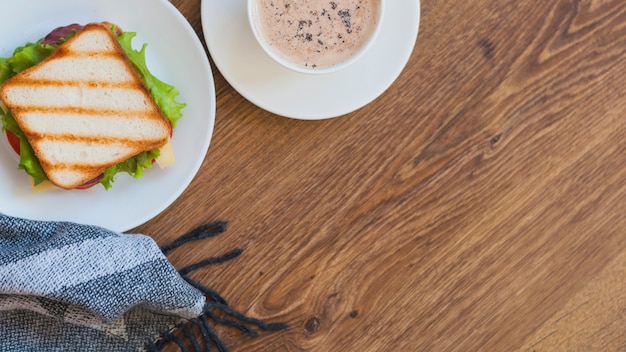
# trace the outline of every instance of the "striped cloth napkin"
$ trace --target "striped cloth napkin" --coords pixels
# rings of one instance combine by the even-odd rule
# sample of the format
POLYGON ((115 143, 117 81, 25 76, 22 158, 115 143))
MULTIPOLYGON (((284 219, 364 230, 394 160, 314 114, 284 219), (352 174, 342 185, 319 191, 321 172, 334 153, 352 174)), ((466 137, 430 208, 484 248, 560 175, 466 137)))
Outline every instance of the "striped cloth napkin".
POLYGON ((237 249, 217 258, 211 258, 177 271, 165 257, 169 251, 188 242, 214 236, 225 231, 225 222, 214 222, 195 229, 171 244, 160 247, 148 236, 137 234, 121 234, 99 227, 66 222, 28 220, 0 214, 0 351, 158 351, 168 344, 176 343, 182 351, 210 351, 213 345, 220 351, 229 350, 212 329, 211 324, 227 324, 253 336, 259 334, 251 326, 267 331, 285 329, 286 324, 268 324, 235 311, 214 291, 190 279, 187 274, 195 269, 234 258, 241 254, 242 250, 237 249))

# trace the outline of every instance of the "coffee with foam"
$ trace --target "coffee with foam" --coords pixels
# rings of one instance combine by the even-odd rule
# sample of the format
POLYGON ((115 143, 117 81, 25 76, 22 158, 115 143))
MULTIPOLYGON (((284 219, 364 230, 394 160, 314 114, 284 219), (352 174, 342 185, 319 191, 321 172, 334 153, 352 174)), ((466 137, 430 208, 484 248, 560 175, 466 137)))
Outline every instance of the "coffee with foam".
POLYGON ((275 54, 302 67, 314 70, 328 68, 350 59, 366 44, 374 32, 378 24, 381 10, 381 0, 252 0, 252 25, 256 26, 257 34, 275 54))

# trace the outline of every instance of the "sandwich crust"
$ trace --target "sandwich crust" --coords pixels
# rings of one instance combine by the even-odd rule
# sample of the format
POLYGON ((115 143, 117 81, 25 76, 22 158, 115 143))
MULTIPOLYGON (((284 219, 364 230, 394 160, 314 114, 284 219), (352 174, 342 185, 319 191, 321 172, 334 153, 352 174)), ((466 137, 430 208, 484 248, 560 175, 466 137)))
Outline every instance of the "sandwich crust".
POLYGON ((110 23, 91 23, 86 25, 72 37, 60 45, 42 62, 13 76, 0 87, 0 98, 10 112, 25 135, 49 180, 54 184, 65 189, 75 188, 99 176, 106 169, 140 153, 161 147, 169 140, 171 125, 156 103, 117 40, 120 30, 114 34, 110 23))

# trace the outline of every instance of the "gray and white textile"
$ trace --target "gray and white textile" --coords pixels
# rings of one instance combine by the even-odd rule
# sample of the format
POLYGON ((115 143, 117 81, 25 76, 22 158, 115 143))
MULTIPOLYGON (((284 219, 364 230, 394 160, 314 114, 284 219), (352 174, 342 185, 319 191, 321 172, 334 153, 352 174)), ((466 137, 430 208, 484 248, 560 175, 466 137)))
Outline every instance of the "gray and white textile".
MULTIPOLYGON (((213 292, 182 275, 169 262, 161 249, 150 237, 139 234, 121 234, 98 227, 65 222, 37 221, 12 217, 0 214, 0 351, 139 351, 150 346, 156 351, 155 341, 166 340, 169 332, 182 321, 195 321, 206 341, 191 340, 194 350, 207 350, 213 342, 220 350, 226 349, 216 337, 208 324, 207 313, 210 308, 219 308, 236 319, 228 320, 210 312, 208 316, 249 332, 254 331, 241 324, 242 320, 268 330, 283 329, 284 325, 266 325, 262 322, 248 318, 230 309, 216 293, 208 300, 205 294, 213 292)), ((171 335, 172 341, 182 344, 179 338, 171 335)))

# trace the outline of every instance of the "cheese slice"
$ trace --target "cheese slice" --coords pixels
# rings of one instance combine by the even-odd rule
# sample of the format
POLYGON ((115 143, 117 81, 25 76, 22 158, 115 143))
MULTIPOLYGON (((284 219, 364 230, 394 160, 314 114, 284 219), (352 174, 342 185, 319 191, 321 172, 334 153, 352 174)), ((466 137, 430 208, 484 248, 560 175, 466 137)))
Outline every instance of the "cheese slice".
POLYGON ((160 154, 158 158, 157 157, 156 162, 159 166, 159 167, 163 169, 175 163, 176 161, 174 150, 170 139, 165 145, 160 148, 160 154))
POLYGON ((39 193, 49 191, 54 189, 58 189, 58 187, 53 184, 49 181, 46 180, 42 182, 37 185, 34 184, 34 180, 33 178, 29 176, 29 182, 31 186, 33 193, 39 193))

